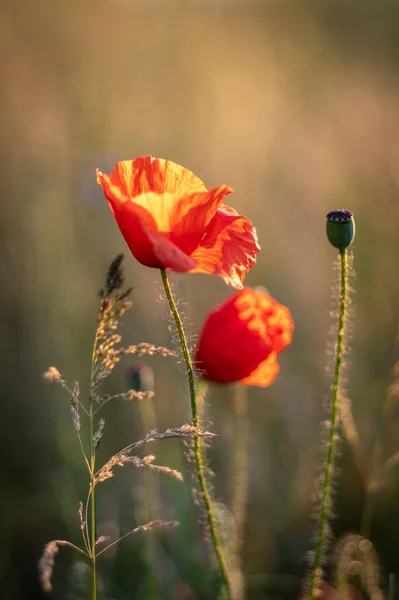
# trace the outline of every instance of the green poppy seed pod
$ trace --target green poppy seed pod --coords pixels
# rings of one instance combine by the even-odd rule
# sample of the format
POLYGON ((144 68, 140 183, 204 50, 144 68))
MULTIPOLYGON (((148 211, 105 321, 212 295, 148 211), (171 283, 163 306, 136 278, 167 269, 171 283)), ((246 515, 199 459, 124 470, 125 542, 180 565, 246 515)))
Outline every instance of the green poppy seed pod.
POLYGON ((326 231, 329 242, 335 247, 342 251, 349 247, 355 236, 355 224, 352 211, 345 209, 339 209, 331 211, 327 215, 326 231))

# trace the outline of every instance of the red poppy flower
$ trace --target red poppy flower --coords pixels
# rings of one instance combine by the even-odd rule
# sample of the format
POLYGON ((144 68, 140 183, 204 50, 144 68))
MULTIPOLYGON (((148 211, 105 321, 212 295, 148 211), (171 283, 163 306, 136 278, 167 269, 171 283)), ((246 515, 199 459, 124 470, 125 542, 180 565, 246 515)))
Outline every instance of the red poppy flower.
POLYGON ((167 160, 146 156, 130 161, 118 162, 115 169, 109 176, 97 170, 97 181, 102 187, 121 232, 135 258, 145 266, 162 269, 168 268, 178 272, 202 273, 219 275, 228 284, 240 289, 245 275, 254 264, 259 248, 255 230, 250 221, 222 202, 233 190, 225 185, 209 190, 199 178, 186 168, 167 160))
POLYGON ((265 293, 246 287, 219 305, 208 315, 202 330, 196 352, 196 367, 206 379, 219 383, 229 383, 239 381, 247 385, 266 387, 273 382, 279 371, 277 357, 283 349, 290 344, 294 327, 289 310, 265 293))

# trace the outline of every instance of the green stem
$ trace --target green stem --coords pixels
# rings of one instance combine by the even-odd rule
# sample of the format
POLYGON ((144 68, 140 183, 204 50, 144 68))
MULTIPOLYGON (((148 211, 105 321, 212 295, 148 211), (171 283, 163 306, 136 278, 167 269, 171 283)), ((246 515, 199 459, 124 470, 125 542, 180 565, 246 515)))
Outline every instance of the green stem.
POLYGON ((340 284, 339 315, 337 337, 336 357, 332 393, 331 421, 323 483, 320 517, 318 532, 318 539, 312 571, 308 599, 313 600, 315 592, 320 566, 323 548, 325 543, 327 516, 330 501, 331 491, 331 482, 334 463, 334 454, 337 430, 339 406, 340 378, 344 351, 344 338, 345 316, 347 288, 347 255, 345 250, 340 250, 340 284))
MULTIPOLYGON (((198 482, 205 508, 212 544, 215 552, 222 581, 226 589, 228 598, 233 599, 233 591, 218 534, 215 519, 213 515, 211 496, 207 485, 203 460, 203 456, 199 437, 194 435, 194 455, 198 482)), ((189 386, 192 419, 194 427, 198 427, 199 423, 194 373, 191 359, 182 323, 169 283, 166 270, 161 268, 161 274, 163 285, 170 309, 174 319, 178 333, 186 367, 189 386)), ((197 390, 198 396, 203 395, 206 383, 203 379, 197 390)))
POLYGON ((161 269, 161 276, 163 285, 170 309, 176 325, 185 362, 189 385, 191 409, 194 427, 198 427, 198 418, 196 402, 195 381, 193 367, 181 319, 170 287, 168 277, 165 269, 161 269))
POLYGON ((95 469, 95 452, 93 438, 93 404, 91 399, 90 404, 89 416, 90 422, 90 468, 91 508, 91 549, 92 571, 92 593, 91 600, 96 600, 97 596, 96 573, 96 530, 95 523, 96 525, 95 516, 95 487, 94 483, 95 469))
MULTIPOLYGON (((99 328, 97 323, 97 326, 93 345, 91 363, 90 388, 89 407, 89 431, 90 437, 89 442, 90 454, 89 458, 90 468, 90 486, 89 490, 91 513, 90 539, 92 568, 92 589, 91 600, 97 600, 97 594, 96 559, 96 525, 95 502, 95 451, 93 435, 94 435, 93 421, 96 410, 93 410, 95 386, 96 358, 99 328)), ((87 512, 89 497, 86 504, 86 527, 88 527, 87 522, 87 512)), ((89 533, 87 529, 87 538, 89 543, 89 533)))

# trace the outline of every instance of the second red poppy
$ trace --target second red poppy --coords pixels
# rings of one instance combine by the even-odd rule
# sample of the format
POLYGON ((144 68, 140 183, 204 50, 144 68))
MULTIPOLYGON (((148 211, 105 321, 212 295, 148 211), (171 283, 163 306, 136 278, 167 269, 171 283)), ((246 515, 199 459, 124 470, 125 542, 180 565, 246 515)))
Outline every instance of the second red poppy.
POLYGON ((196 368, 205 379, 218 383, 240 382, 244 384, 263 387, 269 386, 275 379, 279 371, 277 357, 291 342, 294 326, 289 309, 265 293, 246 287, 227 299, 210 312, 206 319, 201 332, 196 352, 196 368))

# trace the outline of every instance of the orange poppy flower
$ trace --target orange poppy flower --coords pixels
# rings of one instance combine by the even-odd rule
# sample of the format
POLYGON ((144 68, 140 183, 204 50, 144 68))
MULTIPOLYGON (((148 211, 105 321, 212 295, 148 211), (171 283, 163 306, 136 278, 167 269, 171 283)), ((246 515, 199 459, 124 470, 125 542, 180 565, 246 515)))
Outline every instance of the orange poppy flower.
POLYGON ((115 170, 108 176, 97 169, 97 181, 102 187, 121 232, 135 258, 145 266, 162 269, 167 268, 179 272, 215 274, 223 278, 227 284, 240 289, 245 275, 255 263, 256 255, 260 251, 255 230, 250 221, 222 202, 233 190, 225 185, 208 190, 200 179, 186 168, 167 160, 146 156, 117 163, 115 170))
POLYGON ((244 384, 265 387, 273 382, 279 371, 277 357, 291 342, 294 325, 289 310, 265 293, 246 287, 219 305, 208 315, 200 335, 196 353, 196 367, 205 379, 219 383, 228 383, 240 381, 244 384))

